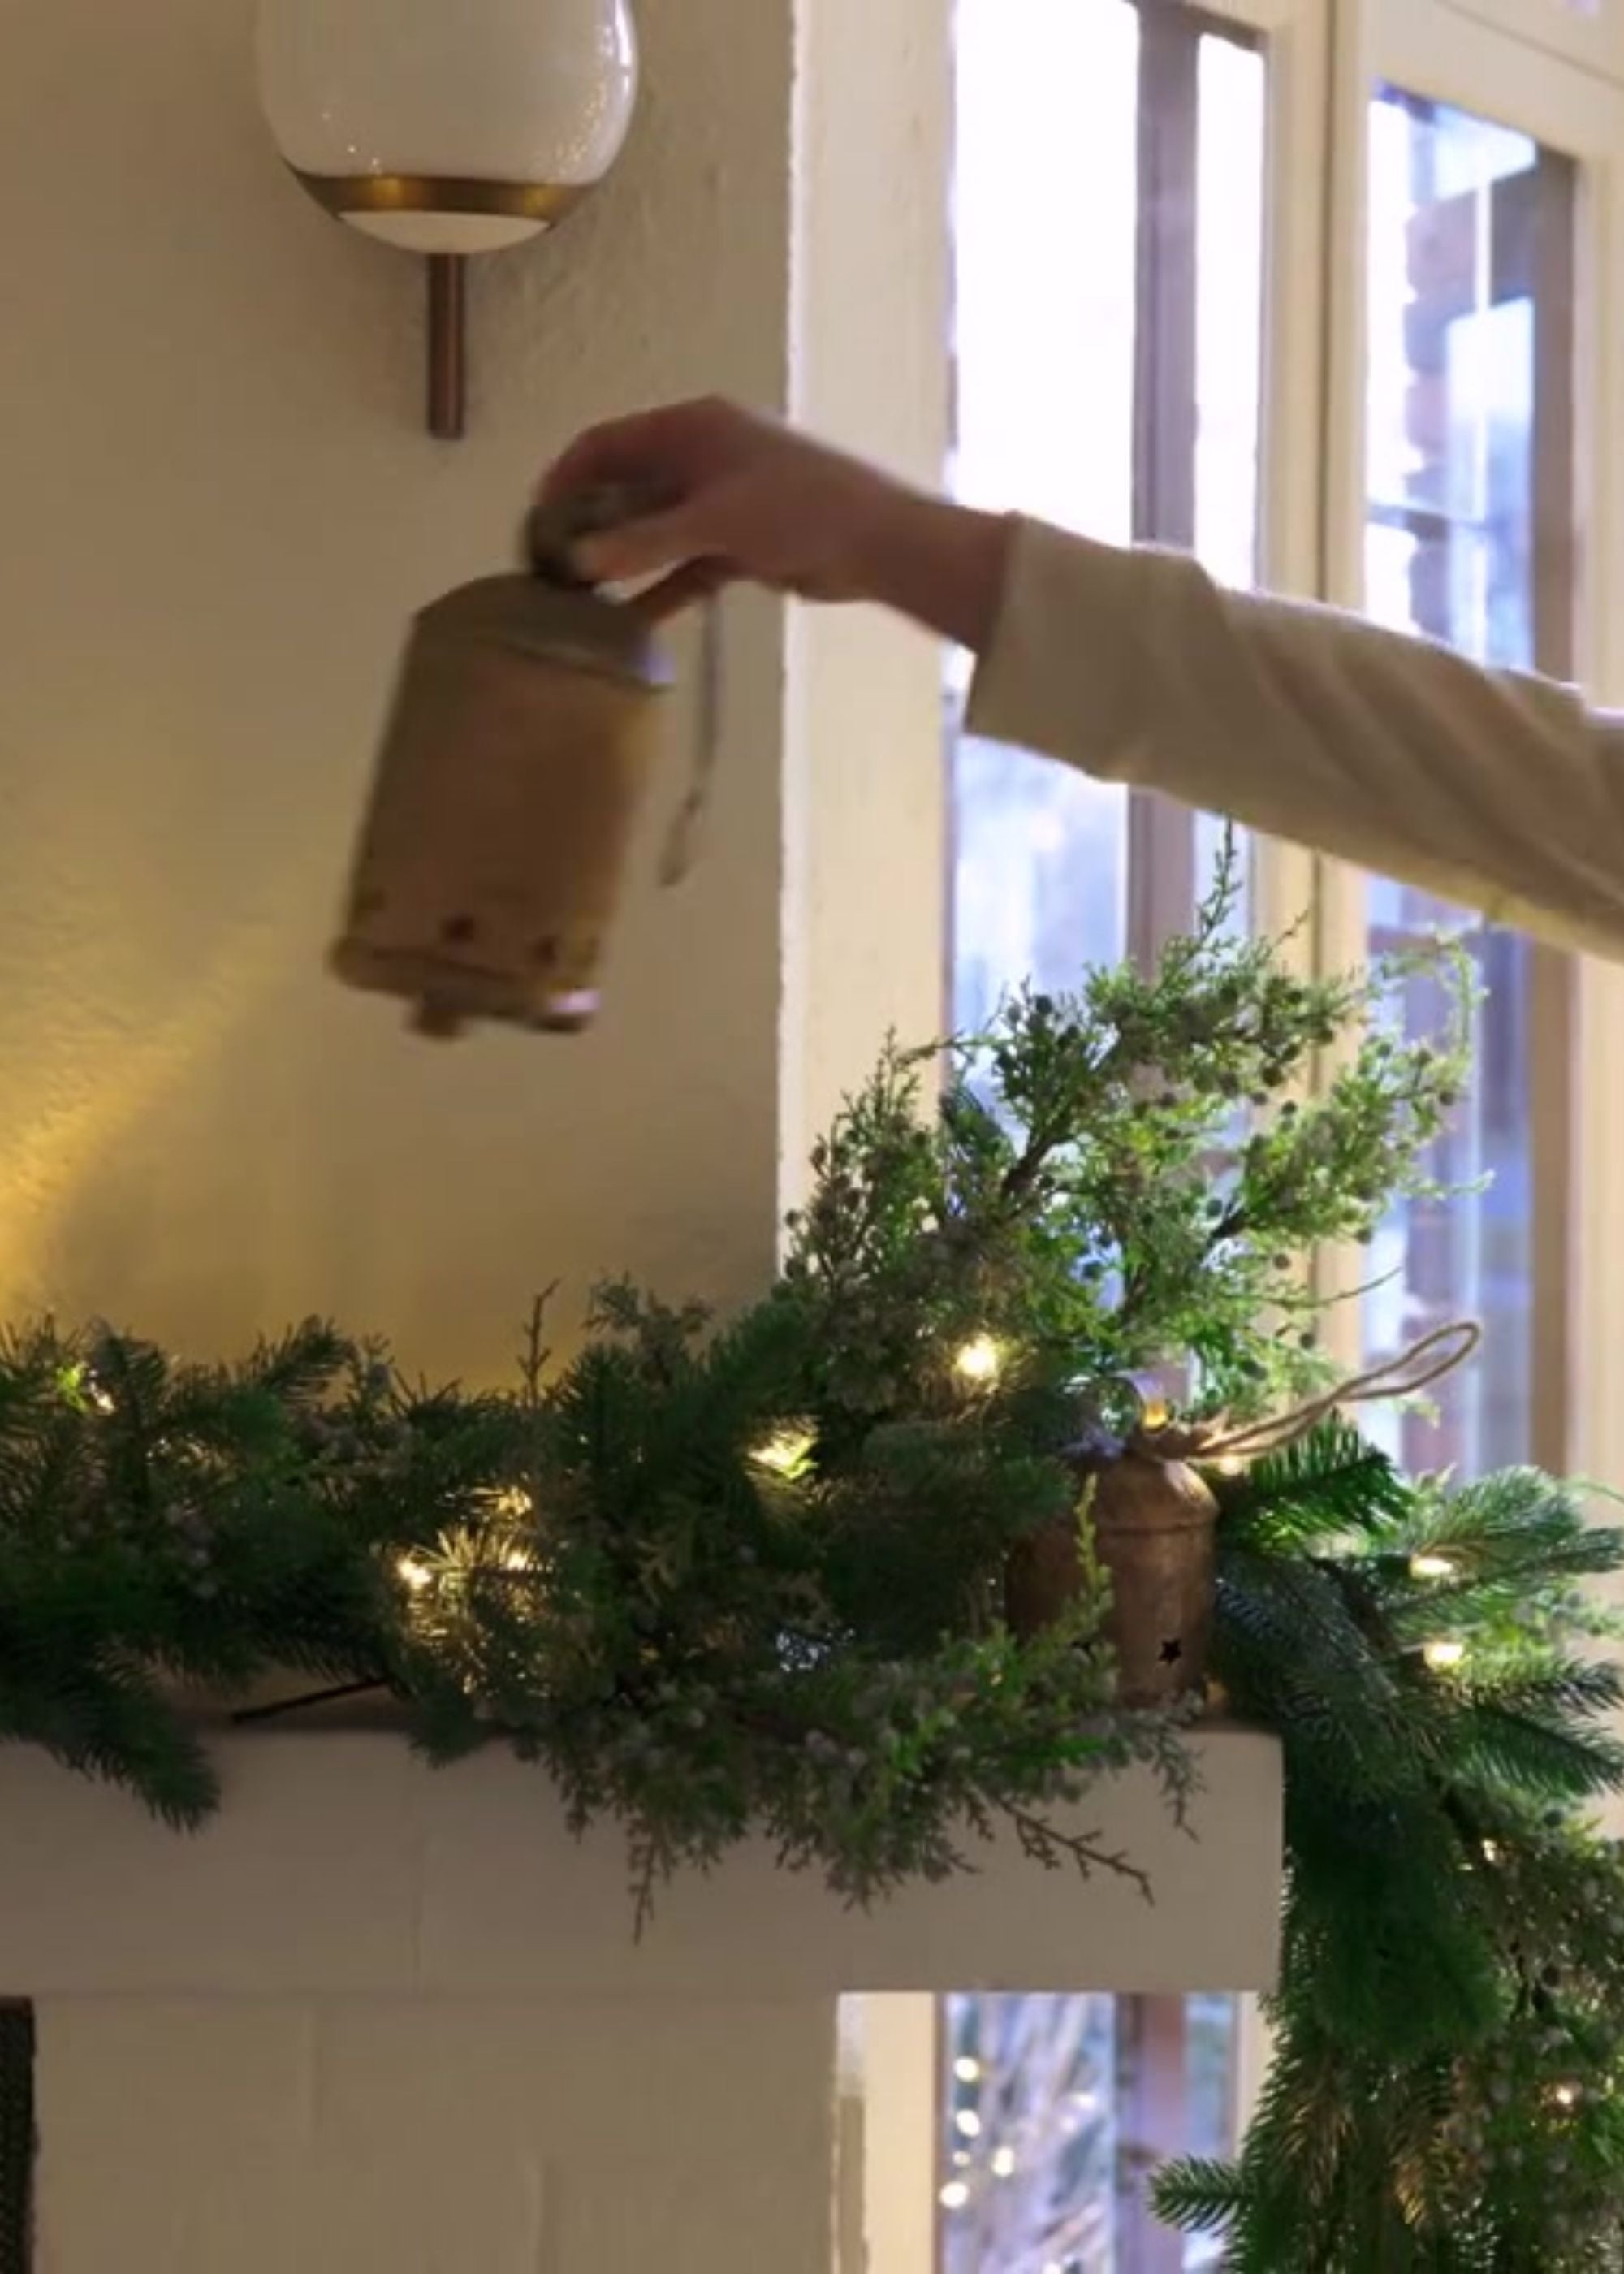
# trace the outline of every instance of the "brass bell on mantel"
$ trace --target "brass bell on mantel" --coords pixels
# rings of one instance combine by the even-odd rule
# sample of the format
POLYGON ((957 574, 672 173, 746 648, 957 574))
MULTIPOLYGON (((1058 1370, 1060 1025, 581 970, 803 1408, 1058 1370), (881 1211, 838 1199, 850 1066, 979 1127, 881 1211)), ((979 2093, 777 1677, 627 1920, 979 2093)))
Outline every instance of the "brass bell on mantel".
MULTIPOLYGON (((1087 1466, 1088 1514, 1097 1555, 1111 1583, 1111 1602, 1105 1631, 1116 1656, 1118 1700, 1131 1708, 1162 1706, 1203 1689, 1211 1648, 1216 1589, 1217 1500, 1197 1470, 1180 1459, 1160 1456, 1142 1439, 1087 1466)), ((1056 1623, 1083 1590, 1077 1525, 1070 1522, 1048 1527, 1019 1543, 1009 1560, 1005 1602, 1011 1629, 1026 1639, 1056 1623)))
POLYGON ((662 703, 674 676, 666 649, 638 611, 582 584, 569 566, 575 539, 625 516, 632 508, 622 493, 602 491, 572 501, 563 516, 537 512, 526 525, 529 571, 485 578, 449 592, 417 615, 404 655, 351 875, 347 921, 329 960, 346 984, 408 999, 419 1033, 448 1038, 476 1020, 504 1021, 553 1033, 581 1032, 598 1014, 601 959, 620 895, 634 827, 657 752, 662 703))

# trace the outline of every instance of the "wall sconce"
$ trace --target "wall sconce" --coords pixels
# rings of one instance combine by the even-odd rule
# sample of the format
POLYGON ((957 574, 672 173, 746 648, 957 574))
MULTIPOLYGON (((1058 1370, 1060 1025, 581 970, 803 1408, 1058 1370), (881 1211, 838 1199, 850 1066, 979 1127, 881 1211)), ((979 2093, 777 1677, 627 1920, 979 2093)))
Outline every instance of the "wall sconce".
POLYGON ((626 139, 638 87, 638 49, 629 0, 259 0, 256 40, 261 99, 275 143, 293 176, 327 212, 386 244, 426 257, 428 285, 428 428, 437 438, 455 439, 464 431, 466 385, 466 265, 470 257, 508 249, 555 225, 610 170, 626 139))

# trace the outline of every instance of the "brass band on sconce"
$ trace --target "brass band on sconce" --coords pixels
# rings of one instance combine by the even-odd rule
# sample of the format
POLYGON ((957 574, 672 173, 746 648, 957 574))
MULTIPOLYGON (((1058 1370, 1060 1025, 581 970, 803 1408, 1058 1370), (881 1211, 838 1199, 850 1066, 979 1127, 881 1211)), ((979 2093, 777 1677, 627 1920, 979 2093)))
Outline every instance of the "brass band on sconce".
POLYGON ((585 198, 588 188, 576 184, 522 183, 476 178, 374 174, 335 177, 293 169, 296 180, 331 215, 446 212, 513 218, 544 227, 558 222, 585 198))

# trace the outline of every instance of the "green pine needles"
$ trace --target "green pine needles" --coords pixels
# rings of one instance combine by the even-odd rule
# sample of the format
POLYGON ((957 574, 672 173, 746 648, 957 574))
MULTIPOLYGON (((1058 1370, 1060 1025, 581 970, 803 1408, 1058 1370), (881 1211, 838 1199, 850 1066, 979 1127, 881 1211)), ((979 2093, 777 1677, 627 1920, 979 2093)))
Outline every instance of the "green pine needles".
MULTIPOLYGON (((1150 1386, 1193 1419, 1267 1416, 1327 1383, 1306 1263, 1323 1242, 1368 1239, 1395 1193, 1425 1191, 1427 1154, 1462 1090, 1462 1051, 1397 1042, 1380 1012, 1413 965, 1330 983, 1298 977, 1277 946, 1235 936, 1232 862, 1195 929, 1153 973, 1094 971, 1074 998, 1021 997, 987 1034, 929 1054, 891 1051, 819 1148, 779 1283, 727 1322, 608 1288, 573 1356, 550 1363, 538 1306, 514 1388, 487 1394, 413 1387, 383 1352, 312 1324, 232 1367, 185 1365, 117 1332, 30 1327, 0 1344, 0 1736, 125 1786, 178 1826, 199 1823, 218 1799, 196 1698, 252 1700, 269 1680, 380 1693, 438 1760, 500 1743, 545 1769, 578 1829, 608 1820, 625 1834, 639 1921, 671 1873, 710 1865, 751 1836, 856 1903, 966 1868, 1002 1826, 1041 1865, 1141 1875, 1074 1828, 1099 1778, 1147 1763, 1177 1810, 1190 1793, 1183 1713, 1126 1713, 1116 1700, 1086 1483, 1150 1386), (1079 1589, 1048 1632, 1019 1641, 1004 1615, 1011 1554, 1033 1533, 1078 1526, 1079 1589)), ((1277 1732, 1286 1752, 1289 1892, 1274 2074, 1238 2162, 1162 2173, 1163 2215, 1224 2233, 1234 2266, 1268 2274, 1624 2265, 1624 1869, 1590 1818, 1624 1771, 1609 1725, 1621 1694, 1586 1585, 1624 1557, 1565 1487, 1523 1471, 1463 1487, 1409 1479, 1337 1422, 1237 1475, 1211 1472, 1221 1505, 1217 1675, 1229 1712, 1277 1732)), ((1441 952, 1436 968, 1464 1034, 1470 983, 1441 952)))
POLYGON ((1159 2176, 1158 2207, 1173 2224, 1227 2233, 1230 2265, 1249 2274, 1373 2274, 1387 2268, 1559 2274, 1624 2264, 1624 1856, 1589 1827, 1592 1808, 1624 1775, 1615 1723, 1624 1684, 1593 1647, 1610 1627, 1583 1586, 1624 1563, 1624 1534, 1590 1528, 1573 1494, 1530 1470, 1453 1489, 1403 1480, 1350 1430, 1335 1428, 1224 1485, 1219 1668, 1235 1713, 1277 1730, 1285 1749, 1289 1874, 1282 1977, 1273 2007, 1274 2064, 1237 2165, 1179 2165, 1159 2176))

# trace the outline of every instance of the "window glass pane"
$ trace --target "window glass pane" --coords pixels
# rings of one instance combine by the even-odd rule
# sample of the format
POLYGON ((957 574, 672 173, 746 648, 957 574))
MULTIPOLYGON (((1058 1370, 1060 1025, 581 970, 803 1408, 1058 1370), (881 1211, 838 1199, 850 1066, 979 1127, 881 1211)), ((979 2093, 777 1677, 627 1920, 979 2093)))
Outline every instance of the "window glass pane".
POLYGON ((1260 53, 1222 38, 1207 37, 1200 41, 1197 227, 1198 409, 1195 552, 1220 580, 1244 589, 1254 582, 1257 568, 1263 299, 1266 74, 1260 53))
MULTIPOLYGON (((1116 542, 1132 535, 1136 264, 1138 11, 1124 0, 965 0, 959 9, 956 226, 957 493, 969 503, 1034 514, 1116 542)), ((1026 980, 1057 990, 1072 983, 1086 963, 1116 959, 1126 942, 1126 794, 1059 766, 964 736, 955 750, 954 1024, 979 1028, 1007 990, 1026 980)))
POLYGON ((953 1996, 944 2002, 944 2086, 940 2156, 942 2274, 1199 2274, 1220 2264, 1222 2246, 1215 2238, 1182 2237, 1150 2223, 1143 2202, 1146 2179, 1171 2151, 1222 2157, 1235 2148, 1234 2000, 1226 1995, 1124 1999, 1105 1995, 1056 1997, 986 1994, 953 1996))
POLYGON ((1108 1996, 1055 1998, 989 1995, 946 2000, 946 2040, 949 2061, 943 2150, 944 2274, 1034 2274, 1111 2267, 1117 2150, 1115 2001, 1108 1996))
MULTIPOLYGON (((1266 67, 1256 49, 1162 16, 1151 43, 1128 0, 961 0, 959 17, 955 488, 968 503, 1028 511, 1112 542, 1139 537, 1192 546, 1222 579, 1250 584, 1257 556, 1266 67), (1158 116, 1154 202, 1141 215, 1141 117, 1158 116), (1146 335, 1141 305, 1162 312, 1160 328, 1146 335)), ((979 1027, 1007 990, 1026 981, 1061 991, 1089 964, 1144 953, 1184 922, 1210 875, 1220 830, 1207 818, 1154 809, 1131 822, 1128 794, 1037 758, 961 736, 954 751, 954 1024, 979 1027)))
MULTIPOLYGON (((1538 531, 1571 518, 1570 465, 1544 421, 1566 431, 1569 306, 1542 248, 1572 220, 1570 170, 1523 136, 1458 111, 1382 89, 1371 110, 1366 607, 1380 621, 1445 642, 1496 666, 1565 670, 1567 655, 1547 652, 1571 606, 1560 550, 1537 568, 1538 531)), ((1410 888, 1377 878, 1369 888, 1370 947, 1397 947, 1440 928, 1464 932, 1488 991, 1476 1021, 1474 1086, 1432 1165, 1444 1184, 1491 1180, 1477 1198, 1413 1201, 1392 1214, 1373 1246, 1364 1323, 1367 1355, 1387 1356, 1450 1316, 1476 1315, 1487 1329, 1484 1358, 1441 1386, 1438 1420, 1372 1408, 1369 1426, 1411 1465, 1479 1471, 1531 1456, 1535 1289, 1530 999, 1535 957, 1529 945, 1410 888)), ((1411 1036, 1438 1032, 1448 1006, 1437 987, 1417 983, 1399 1008, 1411 1036)))
POLYGON ((958 14, 955 236, 958 388, 955 486, 968 503, 1048 515, 1105 538, 1125 540, 1132 528, 1138 12, 1126 0, 962 0, 958 14))

